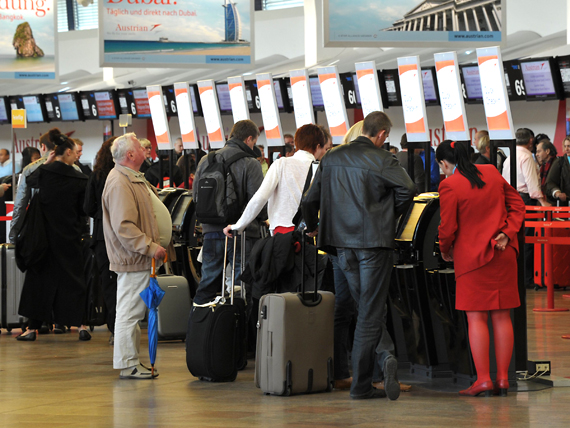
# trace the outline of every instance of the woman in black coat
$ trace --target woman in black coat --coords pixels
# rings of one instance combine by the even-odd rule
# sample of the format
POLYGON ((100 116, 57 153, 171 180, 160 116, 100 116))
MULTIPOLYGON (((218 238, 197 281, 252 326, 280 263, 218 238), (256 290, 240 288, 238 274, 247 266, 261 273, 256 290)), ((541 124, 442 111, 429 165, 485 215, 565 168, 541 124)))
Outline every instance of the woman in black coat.
POLYGON ((79 340, 89 340, 91 337, 85 326, 81 326, 84 315, 87 289, 84 276, 84 264, 81 240, 82 228, 83 204, 88 177, 79 172, 72 166, 77 158, 76 144, 71 140, 54 128, 50 133, 50 138, 57 146, 46 162, 26 180, 29 186, 40 190, 33 198, 39 198, 40 208, 48 243, 48 253, 27 270, 20 303, 19 314, 29 318, 28 329, 16 338, 23 341, 32 341, 36 339, 36 331, 41 325, 41 320, 52 319, 57 324, 79 327, 79 340))
POLYGON ((104 237, 102 214, 102 195, 108 174, 114 166, 114 161, 110 150, 113 142, 118 137, 112 137, 105 141, 97 154, 93 172, 89 177, 85 198, 84 206, 84 210, 86 214, 93 218, 93 238, 92 247, 94 251, 98 265, 105 304, 107 311, 107 327, 111 333, 110 344, 114 344, 114 329, 116 310, 117 274, 109 270, 109 260, 107 254, 104 237))

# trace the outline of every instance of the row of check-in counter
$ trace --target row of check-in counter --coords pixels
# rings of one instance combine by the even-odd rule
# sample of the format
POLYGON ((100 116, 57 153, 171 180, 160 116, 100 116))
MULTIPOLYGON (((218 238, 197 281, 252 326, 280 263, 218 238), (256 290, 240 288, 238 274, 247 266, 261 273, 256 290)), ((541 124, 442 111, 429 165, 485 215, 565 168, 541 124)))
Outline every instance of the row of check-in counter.
MULTIPOLYGON (((417 196, 406 214, 399 219, 397 227, 394 266, 389 294, 387 324, 395 343, 397 356, 401 367, 409 367, 411 373, 424 377, 435 378, 451 378, 455 381, 464 382, 476 379, 476 372, 469 348, 466 312, 455 310, 455 277, 452 263, 444 262, 439 251, 438 232, 440 220, 439 198, 437 193, 427 193, 417 196)), ((201 228, 196 219, 191 192, 183 189, 164 189, 158 195, 171 212, 177 260, 172 266, 175 274, 183 275, 188 279, 193 297, 200 281, 200 264, 197 259, 202 243, 201 228)), ((524 335, 515 333, 515 350, 508 377, 514 379, 516 370, 526 368, 526 318, 517 320, 517 313, 513 311, 514 324, 524 324, 524 335), (524 352, 517 352, 517 348, 524 348, 524 352)), ((491 354, 494 354, 493 339, 491 335, 491 354)))

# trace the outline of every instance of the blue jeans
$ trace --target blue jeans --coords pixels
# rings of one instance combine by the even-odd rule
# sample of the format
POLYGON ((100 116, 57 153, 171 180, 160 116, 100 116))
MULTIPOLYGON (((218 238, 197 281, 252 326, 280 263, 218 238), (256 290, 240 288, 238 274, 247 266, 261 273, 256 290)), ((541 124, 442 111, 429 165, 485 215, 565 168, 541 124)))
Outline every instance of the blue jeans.
POLYGON ((340 268, 337 256, 330 255, 334 272, 335 294, 334 325, 334 374, 335 380, 340 380, 350 378, 348 355, 349 341, 349 333, 351 322, 356 310, 355 306, 355 302, 350 292, 348 281, 343 270, 340 268))
MULTIPOLYGON (((205 304, 214 300, 217 294, 221 293, 224 282, 223 277, 225 238, 222 232, 217 232, 205 234, 203 243, 202 256, 201 279, 194 300, 196 304, 205 304)), ((241 272, 241 238, 237 237, 237 251, 236 258, 235 277, 237 278, 241 272)), ((233 238, 228 241, 228 252, 227 261, 231 264, 233 256, 233 238)), ((252 240, 246 238, 245 260, 248 260, 253 244, 252 240)), ((246 294, 248 306, 248 312, 251 311, 251 286, 246 283, 246 294)), ((239 285, 238 280, 235 285, 239 285)))
POLYGON ((344 272, 349 285, 350 291, 358 307, 358 316, 352 353, 353 373, 353 381, 350 394, 354 397, 365 395, 370 392, 374 368, 377 363, 382 367, 387 357, 394 357, 394 344, 387 330, 385 320, 386 301, 388 293, 393 263, 392 256, 393 250, 380 248, 366 249, 337 248, 338 262, 344 272))

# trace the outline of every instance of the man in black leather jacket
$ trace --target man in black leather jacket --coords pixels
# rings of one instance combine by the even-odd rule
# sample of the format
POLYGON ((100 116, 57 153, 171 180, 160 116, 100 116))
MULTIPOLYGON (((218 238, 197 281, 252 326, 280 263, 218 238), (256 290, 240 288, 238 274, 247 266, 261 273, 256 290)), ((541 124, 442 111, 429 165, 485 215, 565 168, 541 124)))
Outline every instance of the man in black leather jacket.
POLYGON ((415 193, 415 185, 393 155, 382 148, 393 124, 384 112, 373 112, 366 117, 363 124, 363 135, 350 143, 331 150, 322 160, 311 187, 305 195, 302 203, 303 213, 310 236, 318 233, 318 243, 320 247, 336 249, 340 266, 348 279, 350 291, 359 309, 352 354, 353 368, 353 379, 350 395, 354 399, 381 397, 386 395, 393 400, 399 397, 400 389, 397 378, 397 363, 394 353, 394 345, 386 329, 384 312, 391 274, 396 218, 407 209, 415 193), (372 387, 373 371, 376 359, 383 368, 385 393, 372 387))

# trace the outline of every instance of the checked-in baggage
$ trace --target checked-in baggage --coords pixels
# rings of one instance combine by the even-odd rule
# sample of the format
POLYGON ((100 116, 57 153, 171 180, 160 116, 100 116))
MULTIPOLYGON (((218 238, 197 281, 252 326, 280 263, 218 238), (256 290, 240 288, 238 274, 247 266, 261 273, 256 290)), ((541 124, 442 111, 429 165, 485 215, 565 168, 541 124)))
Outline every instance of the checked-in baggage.
MULTIPOLYGON (((247 364, 246 356, 246 311, 245 288, 243 283, 241 289, 241 297, 234 296, 234 285, 237 239, 234 237, 234 245, 232 269, 232 281, 230 293, 227 300, 225 296, 225 286, 228 238, 226 237, 221 297, 206 305, 193 305, 188 322, 188 328, 186 340, 186 358, 187 366, 192 375, 202 380, 216 382, 230 382, 235 380, 238 370, 242 368, 247 364)), ((242 262, 245 255, 243 251, 246 237, 242 234, 242 262)))
POLYGON ((157 310, 157 327, 159 340, 185 340, 187 331, 187 322, 192 306, 192 301, 188 282, 186 277, 168 274, 157 275, 157 280, 161 289, 166 292, 157 310))
POLYGON ((11 244, 0 244, 0 251, 1 258, 0 269, 1 290, 0 295, 0 326, 10 331, 14 328, 21 328, 24 321, 24 319, 18 315, 19 304, 23 286, 25 275, 16 265, 15 256, 15 247, 11 244))
MULTIPOLYGON (((317 291, 317 277, 315 273, 314 291, 305 293, 305 242, 302 246, 302 272, 301 293, 268 294, 261 297, 259 308, 255 376, 255 383, 265 394, 284 395, 331 391, 333 380, 334 312, 334 296, 331 292, 317 291)), ((314 257, 317 264, 318 257, 314 257)))

